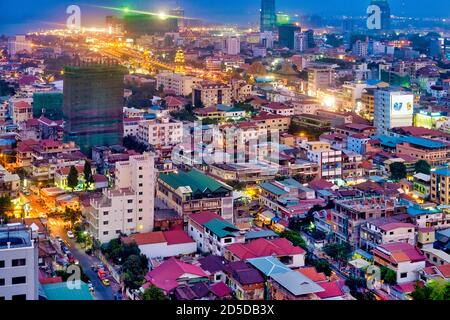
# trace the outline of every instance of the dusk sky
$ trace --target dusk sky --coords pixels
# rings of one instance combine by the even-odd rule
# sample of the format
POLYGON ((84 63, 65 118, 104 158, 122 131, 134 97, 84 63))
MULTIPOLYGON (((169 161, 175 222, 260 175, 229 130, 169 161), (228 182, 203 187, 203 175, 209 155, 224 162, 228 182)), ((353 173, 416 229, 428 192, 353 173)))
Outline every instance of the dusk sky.
MULTIPOLYGON (((141 10, 152 10, 157 11, 175 6, 176 1, 166 0, 66 0, 44 0, 40 1, 32 0, 0 0, 0 7, 1 16, 0 23, 0 34, 11 34, 31 31, 39 27, 46 28, 54 26, 58 23, 64 23, 66 19, 65 8, 71 4, 76 4, 81 7, 83 15, 83 24, 91 25, 95 22, 103 23, 105 15, 113 13, 95 8, 91 5, 122 6, 127 6, 141 10)), ((180 0, 181 5, 185 8, 187 16, 201 18, 211 21, 234 23, 257 22, 260 4, 260 0, 180 0)), ((363 15, 370 0, 277 0, 277 10, 295 13, 304 13, 324 15, 363 15)), ((450 12, 450 0, 390 0, 393 14, 416 16, 443 16, 450 12)))

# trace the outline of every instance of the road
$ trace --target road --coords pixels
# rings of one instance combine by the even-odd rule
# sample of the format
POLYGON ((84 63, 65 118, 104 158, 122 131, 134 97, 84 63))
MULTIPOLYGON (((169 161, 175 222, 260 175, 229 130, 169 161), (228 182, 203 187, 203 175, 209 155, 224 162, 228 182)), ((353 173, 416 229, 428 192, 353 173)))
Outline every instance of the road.
POLYGON ((60 220, 49 218, 49 226, 51 234, 55 237, 60 236, 64 241, 73 255, 78 261, 83 271, 88 277, 91 281, 94 287, 95 291, 93 295, 95 300, 114 300, 114 294, 113 287, 118 291, 118 284, 110 277, 107 278, 111 281, 111 286, 106 286, 101 282, 96 273, 91 268, 92 265, 97 265, 103 263, 96 257, 87 255, 81 247, 72 239, 68 239, 66 231, 63 224, 60 220))

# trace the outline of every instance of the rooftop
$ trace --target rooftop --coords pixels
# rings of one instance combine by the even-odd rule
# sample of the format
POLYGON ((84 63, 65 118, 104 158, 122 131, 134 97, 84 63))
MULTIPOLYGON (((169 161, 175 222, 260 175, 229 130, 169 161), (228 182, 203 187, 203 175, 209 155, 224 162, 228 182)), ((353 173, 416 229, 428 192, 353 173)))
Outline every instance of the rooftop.
POLYGON ((272 275, 273 280, 282 286, 287 290, 294 296, 298 296, 321 292, 326 290, 320 286, 307 277, 300 273, 299 272, 291 271, 292 272, 282 273, 272 275))

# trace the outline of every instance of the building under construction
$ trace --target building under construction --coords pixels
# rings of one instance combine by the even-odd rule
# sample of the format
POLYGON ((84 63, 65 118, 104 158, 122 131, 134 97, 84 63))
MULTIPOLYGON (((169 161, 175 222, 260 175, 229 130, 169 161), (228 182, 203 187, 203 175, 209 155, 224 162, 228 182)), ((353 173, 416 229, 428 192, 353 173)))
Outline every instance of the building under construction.
POLYGON ((64 95, 63 110, 65 123, 64 128, 64 141, 73 141, 80 147, 82 152, 89 155, 93 146, 106 146, 122 144, 123 132, 124 76, 127 72, 125 68, 112 61, 105 62, 81 62, 76 65, 66 67, 64 71, 64 95))

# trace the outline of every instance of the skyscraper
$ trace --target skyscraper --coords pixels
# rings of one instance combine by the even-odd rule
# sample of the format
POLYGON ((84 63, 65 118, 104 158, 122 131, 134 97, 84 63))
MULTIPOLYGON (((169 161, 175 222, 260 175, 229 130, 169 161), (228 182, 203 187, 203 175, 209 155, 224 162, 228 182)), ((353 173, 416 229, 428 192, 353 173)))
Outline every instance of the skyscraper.
POLYGON ((281 25, 278 27, 279 33, 279 44, 290 49, 294 49, 295 39, 295 33, 300 32, 301 28, 298 26, 291 24, 287 24, 289 25, 281 25))
POLYGON ((89 155, 93 146, 110 145, 122 144, 123 130, 123 104, 124 76, 126 71, 123 67, 113 63, 88 63, 75 66, 70 66, 65 68, 64 73, 64 92, 63 111, 65 123, 64 130, 64 141, 73 141, 80 147, 82 152, 89 155))
POLYGON ((261 32, 268 31, 272 31, 275 29, 276 25, 276 19, 275 0, 262 0, 261 3, 261 11, 260 28, 261 32))
POLYGON ((390 19, 391 13, 390 6, 388 0, 372 0, 370 4, 378 6, 381 10, 381 31, 386 31, 390 29, 390 19))

